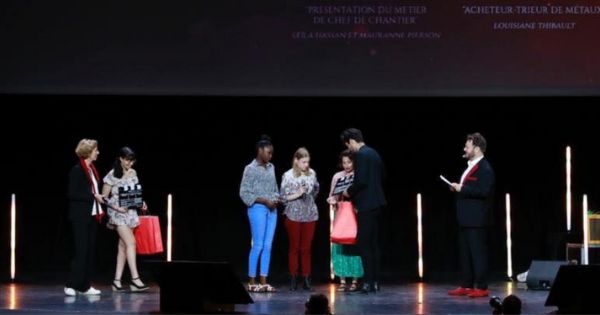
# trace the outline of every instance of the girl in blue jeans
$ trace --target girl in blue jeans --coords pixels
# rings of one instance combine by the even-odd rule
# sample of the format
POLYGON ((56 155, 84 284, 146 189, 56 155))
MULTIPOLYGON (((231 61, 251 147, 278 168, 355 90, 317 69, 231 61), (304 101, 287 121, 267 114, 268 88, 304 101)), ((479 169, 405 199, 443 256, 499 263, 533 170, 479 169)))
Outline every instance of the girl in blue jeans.
POLYGON ((249 269, 248 274, 249 278, 248 291, 253 292, 272 292, 277 291, 267 281, 271 251, 271 247, 277 223, 277 207, 281 202, 273 165, 270 161, 272 157, 273 147, 269 137, 263 135, 256 145, 257 156, 245 167, 240 187, 240 196, 242 200, 248 207, 248 214, 252 236, 252 246, 249 256, 249 269), (260 262, 260 281, 256 284, 256 272, 260 262))

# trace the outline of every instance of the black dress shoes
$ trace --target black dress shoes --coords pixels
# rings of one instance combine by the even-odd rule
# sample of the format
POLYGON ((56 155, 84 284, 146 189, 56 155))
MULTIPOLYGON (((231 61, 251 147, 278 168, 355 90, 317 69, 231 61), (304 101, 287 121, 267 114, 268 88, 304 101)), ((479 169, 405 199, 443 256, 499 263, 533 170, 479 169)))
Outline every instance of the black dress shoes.
POLYGON ((374 292, 375 291, 380 291, 380 287, 377 281, 375 281, 373 285, 374 292))
POLYGON ((371 293, 375 293, 376 291, 374 285, 368 283, 364 283, 361 290, 360 291, 361 293, 366 294, 371 293))

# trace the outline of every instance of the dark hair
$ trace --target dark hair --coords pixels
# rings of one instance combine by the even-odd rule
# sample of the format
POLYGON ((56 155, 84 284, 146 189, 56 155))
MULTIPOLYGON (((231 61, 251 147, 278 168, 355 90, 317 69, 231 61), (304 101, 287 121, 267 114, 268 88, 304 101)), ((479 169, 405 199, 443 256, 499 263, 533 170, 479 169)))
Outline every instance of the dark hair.
POLYGON ((353 128, 348 128, 342 132, 341 137, 340 135, 341 140, 344 144, 348 143, 351 138, 357 142, 364 142, 364 139, 362 133, 359 129, 353 128))
POLYGON ((504 299, 502 304, 503 308, 503 314, 521 314, 521 308, 522 304, 520 299, 517 296, 513 295, 509 295, 504 299))
POLYGON ((354 154, 351 150, 347 149, 345 150, 344 150, 340 153, 338 163, 338 167, 339 169, 343 169, 343 158, 346 157, 348 157, 354 164, 354 154))
POLYGON ((328 298, 323 294, 314 294, 310 296, 310 298, 305 305, 306 309, 305 314, 331 314, 328 298))
POLYGON ((472 141, 473 145, 478 147, 481 149, 482 153, 485 153, 487 147, 487 143, 486 140, 480 133, 479 134, 478 132, 467 135, 466 140, 468 141, 472 141))
POLYGON ((265 147, 269 147, 273 146, 271 139, 268 135, 263 135, 259 138, 261 139, 256 143, 256 151, 258 154, 258 150, 265 147))
POLYGON ((136 160, 136 156, 134 151, 130 148, 126 146, 119 150, 118 156, 115 161, 113 167, 113 175, 117 178, 122 178, 123 174, 123 169, 121 165, 120 158, 122 158, 126 160, 134 161, 136 160))

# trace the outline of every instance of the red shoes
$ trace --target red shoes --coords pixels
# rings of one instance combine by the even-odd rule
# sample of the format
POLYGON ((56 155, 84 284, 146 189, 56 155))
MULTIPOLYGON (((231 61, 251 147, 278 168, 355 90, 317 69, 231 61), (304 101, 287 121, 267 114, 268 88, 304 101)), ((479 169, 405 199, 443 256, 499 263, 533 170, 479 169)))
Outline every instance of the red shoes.
POLYGON ((456 296, 461 296, 470 294, 473 290, 474 289, 468 288, 459 287, 456 289, 452 290, 448 292, 449 295, 456 296))
POLYGON ((481 297, 485 297, 489 296, 489 290, 485 289, 476 289, 459 287, 459 288, 449 291, 448 294, 452 296, 467 296, 473 298, 481 297))
POLYGON ((489 290, 485 289, 475 289, 471 291, 472 292, 466 295, 470 297, 472 298, 485 297, 489 296, 489 290))

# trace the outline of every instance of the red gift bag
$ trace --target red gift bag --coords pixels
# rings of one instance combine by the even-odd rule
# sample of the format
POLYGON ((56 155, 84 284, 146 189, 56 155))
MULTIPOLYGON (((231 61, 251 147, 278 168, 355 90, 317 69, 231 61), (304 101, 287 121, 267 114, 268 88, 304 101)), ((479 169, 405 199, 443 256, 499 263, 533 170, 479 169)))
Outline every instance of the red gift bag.
POLYGON ((357 230, 357 223, 356 214, 353 206, 351 202, 338 202, 338 208, 333 224, 331 235, 331 242, 339 244, 356 244, 357 230))
POLYGON ((136 240, 136 252, 139 254, 145 254, 147 255, 161 253, 163 252, 163 248, 161 232, 160 227, 159 220, 158 216, 142 215, 144 216, 139 216, 140 224, 134 231, 134 235, 136 240))

